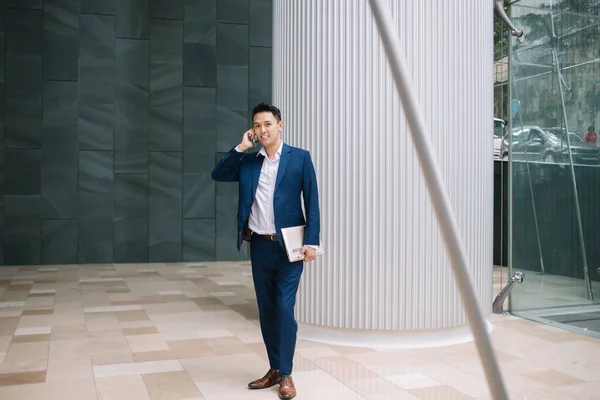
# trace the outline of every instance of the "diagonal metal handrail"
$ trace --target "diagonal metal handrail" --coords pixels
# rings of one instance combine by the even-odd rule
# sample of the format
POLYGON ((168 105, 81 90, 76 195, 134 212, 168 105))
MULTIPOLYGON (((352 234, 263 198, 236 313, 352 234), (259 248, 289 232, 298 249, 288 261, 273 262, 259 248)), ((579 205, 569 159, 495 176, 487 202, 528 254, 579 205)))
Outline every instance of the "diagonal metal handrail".
POLYGON ((369 0, 370 5, 382 40, 397 90, 403 104, 405 115, 427 185, 440 228, 453 270, 455 279, 474 337, 477 348, 491 393, 495 400, 505 400, 509 399, 495 355, 478 302, 468 269, 468 263, 466 253, 457 225, 448 195, 446 191, 440 170, 432 150, 432 145, 426 133, 426 124, 424 118, 420 113, 401 50, 400 44, 391 15, 390 9, 384 5, 382 0, 369 0))

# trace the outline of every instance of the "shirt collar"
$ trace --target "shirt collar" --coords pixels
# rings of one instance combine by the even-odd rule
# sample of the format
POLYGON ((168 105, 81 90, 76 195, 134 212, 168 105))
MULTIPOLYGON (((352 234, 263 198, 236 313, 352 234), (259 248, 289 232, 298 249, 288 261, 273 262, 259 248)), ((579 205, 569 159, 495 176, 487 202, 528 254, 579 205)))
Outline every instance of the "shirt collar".
MULTIPOLYGON (((280 158, 282 151, 284 142, 282 140, 281 143, 275 155, 274 161, 280 158)), ((263 157, 268 158, 267 154, 264 148, 264 147, 258 152, 257 156, 260 155, 265 156, 263 157)))

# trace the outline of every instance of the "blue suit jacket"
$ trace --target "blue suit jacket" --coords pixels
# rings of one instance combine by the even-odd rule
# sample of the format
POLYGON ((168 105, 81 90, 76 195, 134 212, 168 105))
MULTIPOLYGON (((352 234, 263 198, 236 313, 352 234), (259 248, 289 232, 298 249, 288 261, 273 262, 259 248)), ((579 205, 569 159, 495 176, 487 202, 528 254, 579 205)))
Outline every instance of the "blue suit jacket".
MULTIPOLYGON (((304 240, 305 245, 320 245, 320 214, 318 198, 318 189, 315 171, 309 152, 305 150, 290 146, 284 143, 276 180, 274 196, 274 222, 280 245, 284 247, 281 232, 282 228, 306 224, 304 240), (301 199, 303 197, 306 219, 302 211, 301 199)), ((248 220, 255 197, 264 157, 256 152, 250 153, 240 153, 234 147, 218 162, 211 174, 213 180, 223 182, 239 182, 239 194, 237 220, 237 231, 238 235, 237 246, 239 252, 243 240, 249 240, 247 233, 248 220)))

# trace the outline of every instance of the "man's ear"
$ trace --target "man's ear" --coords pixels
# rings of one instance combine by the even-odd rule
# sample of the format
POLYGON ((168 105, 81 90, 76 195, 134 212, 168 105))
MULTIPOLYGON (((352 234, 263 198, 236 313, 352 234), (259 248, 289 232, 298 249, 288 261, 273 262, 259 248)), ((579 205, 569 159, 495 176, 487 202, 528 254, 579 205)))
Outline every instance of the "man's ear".
POLYGON ((282 129, 284 124, 282 120, 280 120, 278 124, 280 132, 282 129))

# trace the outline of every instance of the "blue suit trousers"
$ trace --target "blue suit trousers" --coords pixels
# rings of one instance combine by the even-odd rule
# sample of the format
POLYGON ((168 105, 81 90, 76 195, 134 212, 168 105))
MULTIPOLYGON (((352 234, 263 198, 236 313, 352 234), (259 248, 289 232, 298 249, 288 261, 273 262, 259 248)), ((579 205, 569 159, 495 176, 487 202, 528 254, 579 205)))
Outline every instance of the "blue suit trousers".
POLYGON ((303 270, 303 261, 291 263, 288 259, 285 251, 278 242, 252 234, 250 242, 251 260, 254 285, 257 298, 261 331, 268 355, 270 367, 279 371, 281 375, 292 375, 293 361, 297 337, 297 323, 295 319, 295 311, 296 297, 300 280, 303 270))

